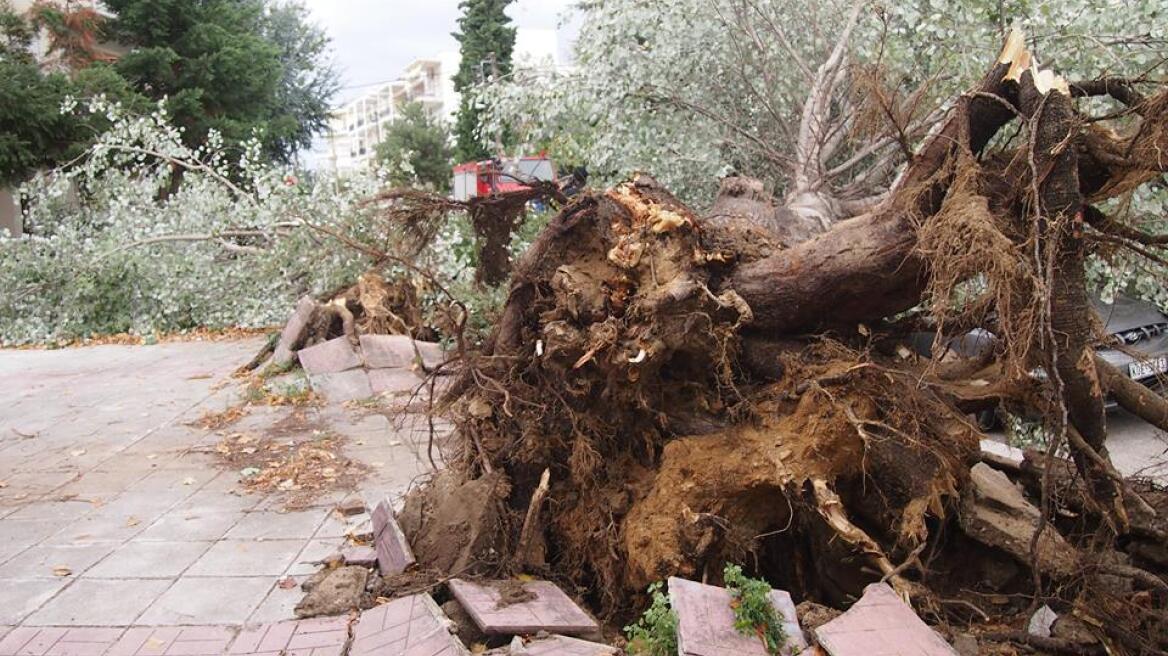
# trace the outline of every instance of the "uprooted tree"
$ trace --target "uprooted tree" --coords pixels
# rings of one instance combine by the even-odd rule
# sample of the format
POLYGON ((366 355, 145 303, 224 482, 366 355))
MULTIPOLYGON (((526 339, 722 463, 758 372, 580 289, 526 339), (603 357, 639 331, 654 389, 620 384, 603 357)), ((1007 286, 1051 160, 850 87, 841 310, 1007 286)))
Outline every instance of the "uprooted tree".
POLYGON ((728 180, 709 214, 699 217, 646 175, 603 193, 586 194, 562 209, 516 264, 503 313, 482 353, 471 357, 447 397, 459 422, 452 471, 410 498, 399 518, 424 562, 450 576, 474 567, 487 572, 541 572, 578 585, 602 613, 616 618, 633 610, 645 585, 670 575, 717 579, 724 561, 743 563, 799 597, 837 605, 857 596, 864 584, 884 579, 936 620, 990 618, 983 595, 1057 599, 1093 624, 1114 650, 1155 654, 1168 647, 1164 603, 1168 504, 1118 475, 1107 456, 1104 397, 1168 430, 1168 403, 1093 356, 1102 333, 1090 314, 1084 262, 1093 249, 1125 247, 1155 258, 1154 248, 1168 241, 1105 209, 1107 201, 1159 180, 1168 167, 1168 90, 1142 80, 1104 79, 1072 83, 1039 65, 1015 31, 978 85, 959 97, 876 205, 803 242, 773 229, 807 208, 807 194, 788 196, 789 207, 775 205, 748 180, 728 180), (1053 437, 1046 454, 1032 453, 1016 472, 1040 502, 1041 516, 997 522, 992 491, 974 481, 981 434, 967 413, 1001 403, 1042 416, 1053 437), (977 326, 999 336, 991 353, 956 359, 944 345, 977 326), (1109 94, 1126 109, 1094 117, 1077 98, 1109 94), (905 346, 910 332, 934 331, 934 358, 920 358, 905 346), (1075 466, 1069 470, 1056 455, 1065 447, 1075 466))

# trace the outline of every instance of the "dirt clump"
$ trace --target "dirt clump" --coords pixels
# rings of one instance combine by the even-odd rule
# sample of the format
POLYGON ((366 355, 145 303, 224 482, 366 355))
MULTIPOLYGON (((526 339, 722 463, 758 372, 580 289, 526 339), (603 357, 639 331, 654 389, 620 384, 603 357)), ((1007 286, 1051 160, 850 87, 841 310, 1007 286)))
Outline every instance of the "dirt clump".
POLYGON ((497 581, 494 586, 499 595, 496 608, 504 608, 513 605, 531 601, 537 598, 537 595, 526 588, 522 580, 514 579, 497 581))
POLYGON ((326 575, 318 582, 311 589, 295 608, 296 618, 305 618, 321 616, 340 615, 359 608, 364 592, 369 570, 363 567, 347 566, 328 570, 326 575))
POLYGON ((501 535, 499 508, 508 491, 505 477, 500 474, 487 475, 474 480, 462 481, 454 472, 444 471, 436 475, 427 486, 413 490, 406 496, 402 510, 397 515, 397 521, 411 545, 420 569, 438 571, 456 575, 472 572, 477 567, 497 559, 499 555, 495 550, 501 535))

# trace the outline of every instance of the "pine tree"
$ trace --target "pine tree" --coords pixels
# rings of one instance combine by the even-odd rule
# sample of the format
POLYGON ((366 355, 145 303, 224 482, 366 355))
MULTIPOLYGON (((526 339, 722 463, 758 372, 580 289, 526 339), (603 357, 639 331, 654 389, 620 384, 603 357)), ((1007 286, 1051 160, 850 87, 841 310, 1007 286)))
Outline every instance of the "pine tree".
POLYGON ((459 31, 453 34, 460 43, 461 62, 458 72, 454 78, 455 89, 462 94, 456 125, 456 159, 461 162, 487 158, 492 154, 482 143, 476 134, 479 127, 479 112, 469 91, 482 80, 496 74, 501 76, 510 73, 516 31, 504 10, 513 0, 462 0, 459 5, 463 13, 458 21, 459 31))

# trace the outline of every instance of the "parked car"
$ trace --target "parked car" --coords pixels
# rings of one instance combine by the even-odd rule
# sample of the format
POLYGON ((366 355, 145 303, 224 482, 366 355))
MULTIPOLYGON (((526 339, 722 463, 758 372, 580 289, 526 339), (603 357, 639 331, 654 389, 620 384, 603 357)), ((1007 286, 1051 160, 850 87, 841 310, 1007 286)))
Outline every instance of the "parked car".
MULTIPOLYGON (((1168 372, 1168 316, 1151 303, 1126 296, 1117 296, 1113 304, 1097 300, 1093 304, 1093 310, 1112 339, 1111 344, 1102 346, 1097 351, 1099 356, 1125 374, 1161 394, 1165 393, 1165 376, 1168 372)), ((994 346, 997 337, 984 329, 976 329, 950 340, 947 346, 955 354, 962 357, 975 357, 994 346)), ((924 356, 930 356, 934 333, 914 333, 912 338, 913 348, 924 356)), ((992 428, 999 422, 993 410, 979 414, 978 421, 983 428, 992 428)), ((1110 410, 1118 405, 1109 397, 1105 403, 1110 410)), ((1042 369, 1032 372, 1036 376, 1046 376, 1042 369)))

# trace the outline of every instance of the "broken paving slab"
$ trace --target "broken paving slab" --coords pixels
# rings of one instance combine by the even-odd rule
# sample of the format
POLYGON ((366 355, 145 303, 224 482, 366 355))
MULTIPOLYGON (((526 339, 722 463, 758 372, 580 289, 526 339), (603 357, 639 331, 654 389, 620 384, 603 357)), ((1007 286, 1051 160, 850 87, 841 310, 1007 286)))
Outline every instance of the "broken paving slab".
MULTIPOLYGON (((678 617, 678 643, 680 656, 767 656, 768 652, 759 637, 741 634, 734 626, 735 617, 731 606, 732 596, 728 589, 670 576, 668 580, 668 590, 671 605, 678 617)), ((787 640, 780 653, 786 656, 799 653, 808 646, 799 624, 794 603, 787 591, 772 590, 769 601, 783 620, 783 630, 787 640)))
POLYGON ((458 639, 452 634, 453 626, 430 596, 423 593, 397 599, 365 611, 361 613, 355 628, 349 656, 379 656, 387 654, 398 656, 463 656, 469 653, 458 639))
POLYGON ((373 391, 366 371, 362 369, 354 369, 346 371, 332 373, 310 374, 309 379, 313 391, 331 401, 338 402, 367 399, 373 396, 373 391))
POLYGON ((363 360, 347 337, 341 336, 298 351, 298 357, 302 366, 310 375, 338 373, 362 366, 363 360))
POLYGON ((359 336, 361 347, 367 366, 371 368, 412 368, 420 354, 425 370, 432 370, 445 360, 445 353, 438 343, 415 340, 405 335, 389 335, 374 334, 359 336))
POLYGON ((274 364, 278 366, 286 366, 292 363, 295 351, 300 342, 304 340, 308 325, 317 306, 316 301, 310 296, 304 296, 298 302, 294 311, 282 331, 272 357, 274 364))
POLYGON ((400 574, 414 565, 416 560, 410 545, 394 517, 391 504, 388 499, 382 499, 370 514, 374 537, 374 546, 380 571, 384 575, 400 574))
POLYGON ((510 652, 511 656, 615 656, 621 653, 619 649, 606 645, 561 635, 552 635, 545 638, 534 639, 529 642, 524 642, 522 638, 517 637, 513 640, 510 652))
POLYGON ((370 567, 378 566, 378 556, 376 551, 373 547, 359 546, 347 546, 340 551, 340 555, 343 561, 346 565, 363 567, 370 567))
POLYGON ((522 582, 515 580, 488 581, 479 583, 453 578, 448 584, 451 592, 483 632, 489 635, 511 635, 534 634, 540 631, 569 635, 590 635, 599 633, 599 624, 554 584, 547 581, 522 582), (516 596, 529 597, 509 604, 503 592, 513 590, 522 594, 516 596))
POLYGON ((821 626, 814 631, 819 646, 831 656, 901 656, 907 654, 918 656, 957 656, 957 652, 939 635, 919 618, 915 612, 886 584, 876 583, 866 587, 862 596, 849 610, 837 618, 821 626))

